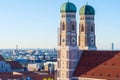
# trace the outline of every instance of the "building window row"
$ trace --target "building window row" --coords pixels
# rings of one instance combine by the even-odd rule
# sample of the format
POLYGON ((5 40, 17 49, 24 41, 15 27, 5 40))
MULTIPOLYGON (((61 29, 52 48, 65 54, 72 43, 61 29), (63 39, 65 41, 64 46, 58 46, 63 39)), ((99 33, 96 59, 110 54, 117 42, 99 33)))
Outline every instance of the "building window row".
POLYGON ((62 15, 62 18, 75 18, 75 15, 62 15))
POLYGON ((82 17, 79 19, 84 20, 94 20, 94 17, 82 17))
MULTIPOLYGON (((63 21, 62 26, 62 31, 66 30, 65 29, 65 23, 63 21)), ((72 29, 71 27, 72 31, 75 31, 75 25, 72 25, 72 29)))
MULTIPOLYGON (((84 32, 85 30, 85 28, 82 23, 81 28, 81 32, 84 32)), ((91 32, 94 32, 94 26, 91 26, 90 30, 91 28, 91 32)))

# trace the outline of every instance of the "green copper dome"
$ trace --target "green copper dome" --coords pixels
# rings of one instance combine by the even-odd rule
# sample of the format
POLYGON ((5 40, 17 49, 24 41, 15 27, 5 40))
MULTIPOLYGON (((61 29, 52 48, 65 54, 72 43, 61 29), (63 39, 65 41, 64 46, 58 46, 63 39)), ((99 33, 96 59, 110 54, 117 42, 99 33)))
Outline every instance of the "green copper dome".
POLYGON ((68 2, 66 3, 64 3, 61 7, 60 12, 76 12, 77 10, 76 6, 72 3, 68 2))
POLYGON ((79 11, 79 14, 82 15, 95 15, 95 11, 93 7, 89 5, 85 5, 81 7, 79 11))

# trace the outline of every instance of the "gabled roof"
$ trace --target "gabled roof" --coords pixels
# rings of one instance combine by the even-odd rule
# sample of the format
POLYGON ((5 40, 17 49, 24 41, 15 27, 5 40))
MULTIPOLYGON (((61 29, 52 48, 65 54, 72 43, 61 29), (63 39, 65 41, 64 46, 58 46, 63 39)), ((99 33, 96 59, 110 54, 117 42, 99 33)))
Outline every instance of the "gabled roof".
POLYGON ((105 79, 109 80, 107 79, 117 80, 115 79, 120 79, 120 51, 83 51, 83 53, 80 60, 79 61, 78 65, 77 66, 73 75, 75 77, 79 77, 92 78, 105 79))
POLYGON ((10 64, 12 69, 23 69, 23 66, 17 61, 7 61, 8 64, 10 64))

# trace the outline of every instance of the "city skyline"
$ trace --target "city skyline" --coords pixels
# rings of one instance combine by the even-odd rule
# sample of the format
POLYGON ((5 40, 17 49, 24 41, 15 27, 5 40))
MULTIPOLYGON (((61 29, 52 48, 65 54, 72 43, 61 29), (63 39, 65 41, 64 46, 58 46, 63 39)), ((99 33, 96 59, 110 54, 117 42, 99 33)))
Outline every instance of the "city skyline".
MULTIPOLYGON (((1 38, 0 43, 0 48, 15 48, 15 47, 18 43, 20 49, 21 48, 57 48, 57 28, 59 27, 60 13, 60 8, 63 3, 67 2, 67 0, 53 1, 46 0, 42 1, 37 0, 35 1, 29 0, 23 1, 25 0, 11 0, 13 1, 7 0, 3 0, 5 1, 0 1, 0 30, 1 28, 0 35, 1 38)), ((112 49, 112 43, 116 44, 115 45, 115 49, 119 49, 120 51, 120 40, 119 33, 120 35, 119 28, 120 30, 119 25, 120 25, 119 21, 120 15, 119 17, 120 12, 119 7, 120 7, 119 3, 120 1, 106 0, 107 1, 101 0, 102 1, 84 0, 79 0, 73 1, 75 0, 69 0, 76 5, 77 9, 77 18, 76 16, 77 22, 77 28, 79 28, 79 11, 80 7, 81 7, 87 3, 94 7, 96 13, 95 16, 96 40, 97 48, 100 49, 112 49)))

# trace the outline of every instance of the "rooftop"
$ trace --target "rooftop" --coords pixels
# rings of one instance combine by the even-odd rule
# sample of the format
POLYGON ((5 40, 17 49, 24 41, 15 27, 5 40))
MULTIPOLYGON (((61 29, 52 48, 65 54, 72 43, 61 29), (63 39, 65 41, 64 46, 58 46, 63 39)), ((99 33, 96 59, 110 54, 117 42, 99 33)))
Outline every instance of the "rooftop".
POLYGON ((17 61, 7 61, 8 64, 10 64, 12 69, 23 69, 23 66, 17 61))
POLYGON ((81 77, 92 78, 105 79, 109 80, 107 79, 114 79, 112 80, 120 79, 120 51, 83 51, 82 57, 81 58, 78 64, 74 73, 74 76, 77 77, 81 77))

